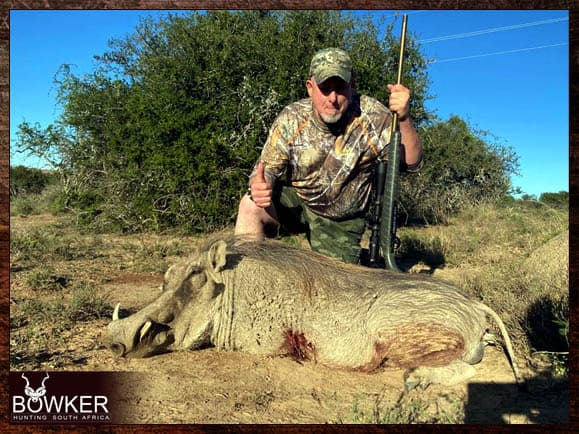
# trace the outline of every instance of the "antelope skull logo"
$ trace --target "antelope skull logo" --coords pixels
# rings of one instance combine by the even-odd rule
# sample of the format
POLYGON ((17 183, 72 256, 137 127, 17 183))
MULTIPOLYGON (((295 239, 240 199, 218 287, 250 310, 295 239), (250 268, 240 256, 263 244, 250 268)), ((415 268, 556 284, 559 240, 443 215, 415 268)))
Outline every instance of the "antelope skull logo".
POLYGON ((41 386, 37 389, 32 388, 27 378, 23 373, 21 376, 27 383, 24 390, 26 395, 31 398, 32 402, 36 402, 42 397, 46 394, 45 382, 49 377, 48 373, 46 373, 46 377, 42 380, 41 386))

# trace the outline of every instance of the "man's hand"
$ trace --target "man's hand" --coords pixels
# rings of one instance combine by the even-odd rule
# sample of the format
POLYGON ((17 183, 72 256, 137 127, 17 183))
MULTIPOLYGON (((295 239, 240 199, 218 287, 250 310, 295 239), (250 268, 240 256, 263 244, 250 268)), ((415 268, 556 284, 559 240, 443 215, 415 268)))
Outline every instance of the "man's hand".
POLYGON ((263 163, 259 162, 257 168, 256 176, 251 180, 250 189, 250 196, 255 204, 259 207, 266 208, 270 206, 272 202, 272 187, 265 177, 264 172, 264 167, 263 163))
POLYGON ((389 84, 387 86, 389 91, 391 92, 389 100, 389 109, 393 112, 397 113, 400 121, 403 121, 407 119, 409 114, 410 94, 409 89, 404 86, 400 84, 395 85, 389 84))

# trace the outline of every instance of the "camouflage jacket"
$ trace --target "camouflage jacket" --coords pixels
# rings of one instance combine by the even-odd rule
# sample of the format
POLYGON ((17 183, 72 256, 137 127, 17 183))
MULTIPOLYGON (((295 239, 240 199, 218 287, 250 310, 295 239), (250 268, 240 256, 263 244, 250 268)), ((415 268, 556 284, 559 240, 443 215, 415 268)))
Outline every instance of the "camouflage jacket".
MULTIPOLYGON (((260 158, 265 167, 265 175, 273 186, 279 180, 284 180, 293 187, 306 206, 316 214, 333 219, 347 218, 366 210, 371 197, 373 164, 378 156, 386 156, 390 137, 391 111, 374 98, 355 94, 339 127, 334 130, 319 121, 314 113, 311 98, 306 98, 291 104, 283 109, 272 125, 260 158)), ((255 169, 249 178, 255 175, 255 169)))

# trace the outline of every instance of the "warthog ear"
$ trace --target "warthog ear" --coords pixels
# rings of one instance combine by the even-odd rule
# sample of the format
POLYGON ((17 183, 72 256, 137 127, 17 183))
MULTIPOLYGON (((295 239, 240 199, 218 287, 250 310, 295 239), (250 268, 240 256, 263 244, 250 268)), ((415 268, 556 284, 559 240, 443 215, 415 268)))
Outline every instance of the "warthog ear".
POLYGON ((207 271, 209 276, 217 283, 222 283, 223 279, 219 273, 222 271, 226 264, 227 260, 226 256, 227 244, 224 240, 219 240, 213 243, 209 249, 208 254, 207 271))

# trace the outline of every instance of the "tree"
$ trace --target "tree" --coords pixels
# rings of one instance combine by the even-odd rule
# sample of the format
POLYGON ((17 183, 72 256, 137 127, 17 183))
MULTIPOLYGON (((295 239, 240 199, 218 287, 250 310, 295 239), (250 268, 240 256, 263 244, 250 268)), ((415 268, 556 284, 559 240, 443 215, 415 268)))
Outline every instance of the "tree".
POLYGON ((566 191, 560 191, 556 193, 550 192, 542 193, 539 197, 539 201, 550 206, 557 208, 567 208, 569 205, 569 193, 566 191))
POLYGON ((439 121, 419 131, 423 142, 424 165, 419 173, 402 178, 401 195, 402 212, 409 218, 416 218, 430 222, 445 222, 449 216, 469 206, 484 202, 498 202, 510 194, 512 190, 510 175, 517 173, 519 159, 512 149, 491 141, 492 137, 489 133, 475 130, 457 116, 452 116, 446 121, 439 121))
POLYGON ((19 166, 10 166, 10 196, 15 196, 31 194, 39 194, 49 185, 55 183, 55 178, 53 174, 47 171, 18 165, 19 166))

